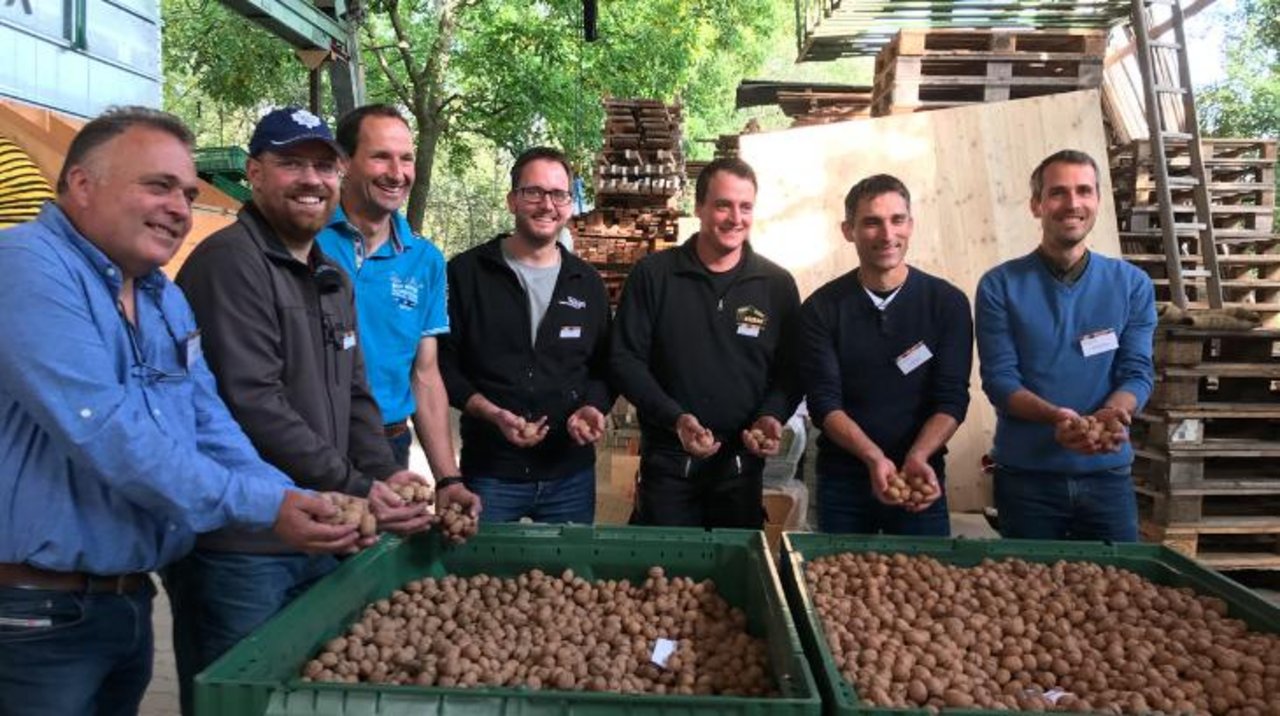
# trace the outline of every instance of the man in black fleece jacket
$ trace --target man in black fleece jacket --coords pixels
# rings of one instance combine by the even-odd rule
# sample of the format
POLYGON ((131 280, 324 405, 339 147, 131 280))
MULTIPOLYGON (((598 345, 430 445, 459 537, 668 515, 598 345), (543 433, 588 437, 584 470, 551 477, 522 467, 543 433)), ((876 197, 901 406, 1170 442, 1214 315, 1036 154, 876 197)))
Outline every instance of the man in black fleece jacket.
MULTIPOLYGON (((254 130, 246 172, 254 194, 231 225, 208 237, 190 256, 177 277, 202 331, 203 351, 218 382, 219 393, 263 459, 305 489, 336 491, 367 498, 381 529, 406 534, 428 529, 431 519, 421 505, 404 505, 388 486, 422 478, 397 465, 382 432, 383 420, 367 386, 351 286, 340 268, 322 255, 313 240, 335 209, 342 154, 324 122, 304 109, 286 108, 267 113, 254 130)), ((333 556, 301 553, 264 532, 227 529, 199 536, 195 551, 166 569, 163 576, 174 614, 174 640, 183 714, 192 714, 192 677, 338 565, 333 556)), ((472 506, 475 499, 459 484, 437 490, 441 506, 453 500, 472 506)))
POLYGON ((606 384, 609 310, 604 283, 594 268, 563 248, 556 239, 571 215, 570 166, 561 151, 538 146, 518 156, 511 173, 512 184, 506 200, 514 220, 514 230, 452 258, 447 269, 451 331, 440 343, 440 369, 452 405, 461 411, 461 467, 467 486, 484 500, 484 521, 514 521, 526 517, 542 523, 592 523, 595 509, 595 444, 605 432, 605 417, 615 397, 606 384))
POLYGON ((763 525, 762 474, 765 456, 777 453, 784 424, 799 403, 800 393, 788 355, 800 296, 788 271, 754 253, 749 241, 757 185, 753 169, 738 158, 711 161, 696 180, 695 209, 701 222, 699 232, 680 246, 647 257, 637 264, 627 280, 618 310, 611 350, 611 372, 622 393, 637 407, 642 430, 641 461, 633 522, 647 525, 759 528, 763 525))
POLYGON ((842 233, 856 248, 861 266, 814 291, 801 309, 805 348, 801 360, 810 416, 822 431, 817 462, 819 523, 824 532, 949 535, 949 517, 943 490, 945 445, 963 420, 968 406, 973 330, 968 300, 959 289, 904 262, 913 227, 908 189, 897 179, 884 174, 871 176, 854 185, 846 197, 842 233), (922 478, 930 484, 932 498, 908 505, 885 495, 889 480, 898 472, 922 478))

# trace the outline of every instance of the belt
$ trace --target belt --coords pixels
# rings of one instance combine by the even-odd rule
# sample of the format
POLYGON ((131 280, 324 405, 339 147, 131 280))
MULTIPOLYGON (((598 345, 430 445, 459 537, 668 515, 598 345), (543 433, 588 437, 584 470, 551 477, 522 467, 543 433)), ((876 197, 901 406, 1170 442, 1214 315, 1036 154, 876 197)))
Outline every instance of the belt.
POLYGON ((145 571, 115 576, 105 576, 93 575, 81 572, 59 572, 46 570, 25 564, 0 563, 0 586, 12 588, 68 592, 125 594, 138 591, 151 582, 145 571))
POLYGON ((407 433, 409 429, 406 422, 398 422, 384 425, 384 433, 386 438, 397 438, 407 433))

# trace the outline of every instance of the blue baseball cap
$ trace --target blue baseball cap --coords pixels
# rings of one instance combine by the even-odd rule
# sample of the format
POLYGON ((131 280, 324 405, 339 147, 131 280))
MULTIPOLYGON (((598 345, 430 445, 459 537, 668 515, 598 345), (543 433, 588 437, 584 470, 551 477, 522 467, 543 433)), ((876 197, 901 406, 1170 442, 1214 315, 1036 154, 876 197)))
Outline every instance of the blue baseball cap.
POLYGON ((320 141, 328 145, 340 156, 344 155, 342 148, 338 145, 326 123, 319 117, 305 109, 297 107, 286 107, 271 111, 260 119, 255 129, 249 144, 249 156, 256 157, 264 151, 277 151, 305 141, 320 141))

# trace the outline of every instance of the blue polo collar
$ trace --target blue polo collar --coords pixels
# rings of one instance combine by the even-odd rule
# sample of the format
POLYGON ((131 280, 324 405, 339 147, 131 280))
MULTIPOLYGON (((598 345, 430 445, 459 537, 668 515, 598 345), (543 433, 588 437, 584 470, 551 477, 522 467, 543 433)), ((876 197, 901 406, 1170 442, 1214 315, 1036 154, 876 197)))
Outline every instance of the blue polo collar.
MULTIPOLYGON (((356 226, 349 221, 343 207, 339 204, 327 226, 352 241, 354 251, 358 261, 366 259, 363 235, 356 226)), ((390 247, 391 255, 399 255, 411 249, 412 245, 403 240, 402 236, 414 236, 413 232, 406 219, 401 212, 395 212, 391 218, 391 228, 389 240, 385 245, 390 247)))

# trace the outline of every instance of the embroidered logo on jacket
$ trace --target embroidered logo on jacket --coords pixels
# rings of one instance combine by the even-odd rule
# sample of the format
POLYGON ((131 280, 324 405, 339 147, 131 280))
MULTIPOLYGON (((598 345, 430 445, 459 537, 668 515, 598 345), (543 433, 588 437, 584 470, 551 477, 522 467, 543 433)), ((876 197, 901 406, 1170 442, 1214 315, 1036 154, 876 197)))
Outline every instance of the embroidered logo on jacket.
POLYGON ((587 302, 572 296, 568 296, 557 303, 560 305, 564 305, 577 310, 581 310, 587 306, 587 302))
POLYGON ((390 283, 391 294, 396 305, 403 310, 409 310, 414 308, 418 305, 419 295, 422 285, 419 281, 413 278, 403 279, 398 276, 392 276, 390 283))

